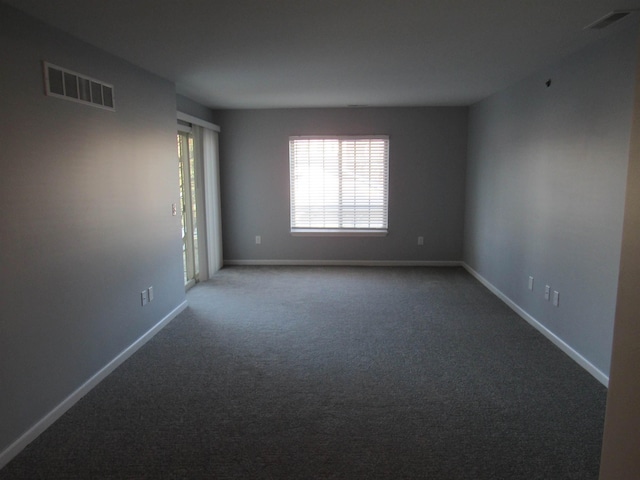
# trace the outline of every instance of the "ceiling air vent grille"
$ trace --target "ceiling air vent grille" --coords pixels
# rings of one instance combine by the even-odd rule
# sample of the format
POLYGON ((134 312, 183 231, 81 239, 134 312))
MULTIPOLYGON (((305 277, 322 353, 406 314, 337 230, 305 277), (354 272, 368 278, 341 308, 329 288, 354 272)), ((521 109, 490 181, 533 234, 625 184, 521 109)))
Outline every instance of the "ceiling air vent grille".
POLYGON ((584 28, 586 29, 603 29, 629 15, 632 11, 613 11, 589 25, 584 28))
POLYGON ((46 95, 65 99, 113 111, 115 110, 114 87, 109 84, 49 63, 44 61, 44 71, 46 95))

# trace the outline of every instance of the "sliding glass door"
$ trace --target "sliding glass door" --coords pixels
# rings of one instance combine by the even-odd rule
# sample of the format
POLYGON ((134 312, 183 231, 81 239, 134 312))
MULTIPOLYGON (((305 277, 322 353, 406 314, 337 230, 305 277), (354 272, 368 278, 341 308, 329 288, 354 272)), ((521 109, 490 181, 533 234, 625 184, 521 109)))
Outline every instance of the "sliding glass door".
POLYGON ((179 178, 182 219, 181 223, 182 227, 184 274, 185 287, 189 288, 195 284, 199 278, 198 235, 198 217, 196 195, 196 169, 193 136, 191 132, 179 131, 177 135, 179 178))
POLYGON ((179 185, 185 289, 188 289, 200 281, 206 281, 223 266, 220 205, 219 161, 218 156, 218 127, 212 124, 202 125, 192 123, 193 117, 181 119, 178 112, 177 145, 178 175, 179 185))

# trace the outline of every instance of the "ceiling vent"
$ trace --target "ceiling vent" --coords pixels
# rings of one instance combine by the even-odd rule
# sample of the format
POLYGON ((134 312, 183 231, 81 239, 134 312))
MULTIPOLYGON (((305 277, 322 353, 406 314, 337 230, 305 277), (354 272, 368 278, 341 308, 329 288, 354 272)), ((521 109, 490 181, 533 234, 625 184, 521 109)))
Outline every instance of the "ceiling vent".
POLYGON ((45 90, 47 96, 52 96, 109 110, 115 111, 114 94, 114 89, 112 85, 46 62, 44 62, 44 68, 45 90))
POLYGON ((624 11, 614 11, 597 20, 588 26, 584 27, 584 29, 603 29, 620 20, 624 18, 632 13, 629 9, 624 11))

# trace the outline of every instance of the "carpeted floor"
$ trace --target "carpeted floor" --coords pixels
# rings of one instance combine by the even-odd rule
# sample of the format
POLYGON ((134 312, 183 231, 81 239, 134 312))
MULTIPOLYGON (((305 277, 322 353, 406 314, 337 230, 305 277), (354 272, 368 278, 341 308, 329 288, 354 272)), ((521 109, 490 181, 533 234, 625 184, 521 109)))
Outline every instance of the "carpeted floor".
POLYGON ((85 397, 0 472, 0 479, 411 479, 536 480, 597 479, 606 394, 606 389, 460 268, 236 267, 223 269, 215 278, 192 289, 188 294, 189 308, 85 397))

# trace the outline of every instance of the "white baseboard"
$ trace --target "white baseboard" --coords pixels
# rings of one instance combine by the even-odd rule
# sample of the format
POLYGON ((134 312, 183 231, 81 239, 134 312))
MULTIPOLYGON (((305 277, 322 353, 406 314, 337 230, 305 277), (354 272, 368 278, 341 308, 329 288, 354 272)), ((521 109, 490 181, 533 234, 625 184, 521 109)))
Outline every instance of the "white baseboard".
POLYGON ((112 360, 46 415, 8 447, 0 453, 0 469, 6 465, 28 445, 67 411, 85 395, 146 343, 157 333, 187 307, 188 302, 184 301, 144 334, 112 360))
POLYGON ((525 311, 476 271, 467 264, 462 261, 462 266, 474 277, 521 317, 540 332, 565 353, 606 387, 608 387, 609 377, 590 362, 563 340, 525 311))
POLYGON ((437 267, 451 267, 462 266, 462 261, 431 261, 411 260, 407 261, 401 260, 224 260, 224 266, 372 266, 376 267, 381 266, 414 266, 437 267))
MULTIPOLYGON (((521 317, 540 332, 605 386, 608 387, 609 377, 601 371, 550 330, 535 319, 467 264, 460 261, 376 261, 332 260, 225 260, 224 265, 249 266, 391 266, 435 266, 449 267, 462 266, 473 276, 521 317)), ((139 338, 70 395, 7 448, 0 453, 0 469, 2 468, 85 395, 146 343, 167 324, 187 307, 186 300, 178 306, 153 327, 139 338)))

